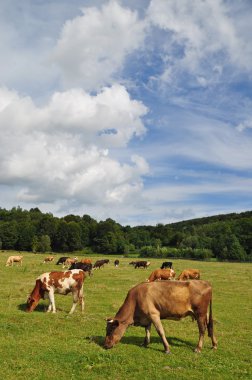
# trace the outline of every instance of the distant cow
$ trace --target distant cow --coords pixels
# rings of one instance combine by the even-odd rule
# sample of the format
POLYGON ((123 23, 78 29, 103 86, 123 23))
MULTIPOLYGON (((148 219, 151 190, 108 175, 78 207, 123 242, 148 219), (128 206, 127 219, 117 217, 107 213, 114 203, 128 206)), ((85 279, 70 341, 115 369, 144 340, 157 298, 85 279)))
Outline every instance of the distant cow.
POLYGON ((203 346, 204 333, 207 327, 208 334, 212 341, 212 348, 217 349, 217 341, 213 332, 212 301, 212 288, 209 282, 200 280, 198 281, 189 281, 185 282, 173 281, 166 281, 148 282, 142 283, 130 289, 124 302, 114 318, 107 319, 107 326, 104 347, 108 349, 111 348, 120 341, 128 326, 132 325, 145 327, 146 336, 143 344, 147 347, 150 342, 150 334, 151 324, 153 323, 158 333, 162 340, 165 351, 169 355, 170 350, 161 321, 163 319, 179 320, 187 316, 190 316, 197 320, 199 332, 199 339, 196 347, 195 352, 200 352, 203 346), (207 315, 209 305, 209 318, 207 315))
POLYGON ((75 270, 69 270, 62 272, 49 272, 41 274, 36 280, 35 286, 27 301, 26 311, 31 312, 35 309, 38 303, 41 298, 49 298, 49 303, 48 312, 52 311, 54 314, 56 311, 55 302, 54 298, 54 294, 57 293, 64 295, 69 294, 67 293, 72 292, 73 300, 73 304, 69 314, 72 314, 74 311, 79 300, 81 306, 81 310, 84 310, 83 288, 83 284, 85 277, 85 273, 81 270, 77 269, 75 270))
POLYGON ((131 265, 135 266, 136 262, 137 261, 132 261, 128 264, 131 265))
POLYGON ((54 257, 53 256, 49 256, 45 258, 43 262, 44 263, 48 262, 52 262, 54 259, 54 257))
POLYGON ((67 258, 63 265, 63 268, 71 266, 72 264, 77 262, 78 260, 78 258, 76 257, 74 258, 67 258))
POLYGON ((84 258, 86 259, 81 259, 79 262, 86 264, 91 264, 92 262, 92 260, 88 258, 84 258))
POLYGON ((102 259, 104 260, 100 260, 96 261, 93 267, 93 269, 95 269, 99 268, 99 269, 103 267, 104 265, 109 263, 109 260, 107 259, 102 259))
POLYGON ((150 264, 150 262, 148 261, 139 261, 135 262, 135 266, 134 264, 135 269, 138 268, 144 268, 146 269, 150 264))
POLYGON ((200 279, 200 271, 197 269, 189 269, 182 271, 182 273, 178 276, 177 280, 183 281, 191 279, 200 279))
POLYGON ((66 257, 60 257, 56 264, 56 265, 63 264, 64 264, 67 259, 71 257, 68 256, 66 257))
POLYGON ((117 258, 114 262, 114 266, 117 267, 119 266, 119 260, 117 258))
POLYGON ((153 271, 149 277, 147 281, 150 282, 152 282, 158 280, 169 280, 174 279, 175 275, 176 275, 174 270, 172 269, 158 269, 154 271, 153 271))
POLYGON ((14 262, 21 264, 19 265, 22 266, 22 262, 23 256, 19 255, 17 256, 9 256, 8 260, 7 258, 6 266, 13 266, 14 262))
POLYGON ((160 268, 160 269, 164 269, 168 268, 172 269, 173 263, 171 262, 163 262, 161 267, 160 268))
POLYGON ((84 272, 88 272, 89 276, 93 275, 92 274, 92 265, 91 263, 75 262, 77 263, 73 263, 70 267, 69 270, 76 269, 80 269, 84 271, 84 272))

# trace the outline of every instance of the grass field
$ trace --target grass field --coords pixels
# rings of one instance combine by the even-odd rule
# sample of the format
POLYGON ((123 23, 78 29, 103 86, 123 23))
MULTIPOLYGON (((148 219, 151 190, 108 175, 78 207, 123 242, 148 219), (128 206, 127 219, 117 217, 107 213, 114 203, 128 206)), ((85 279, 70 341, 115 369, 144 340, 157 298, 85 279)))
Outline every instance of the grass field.
MULTIPOLYGON (((162 261, 157 259, 151 259, 151 266, 146 270, 140 269, 136 270, 128 265, 131 259, 121 258, 119 268, 115 268, 111 263, 100 270, 95 271, 91 278, 87 277, 84 284, 85 304, 85 311, 82 316, 78 307, 72 316, 68 316, 72 302, 71 295, 65 296, 56 295, 57 314, 46 314, 44 311, 48 301, 42 301, 34 312, 30 314, 23 312, 27 296, 35 286, 35 278, 43 272, 62 269, 53 263, 42 264, 44 255, 24 253, 23 266, 5 267, 6 258, 13 252, 1 252, 0 256, 1 282, 0 325, 0 344, 1 352, 0 377, 5 380, 14 379, 44 380, 55 379, 108 379, 112 380, 145 379, 242 379, 251 379, 252 337, 252 294, 251 290, 252 264, 201 262, 178 260, 173 260, 175 270, 177 274, 184 268, 199 268, 203 279, 209 280, 213 286, 213 314, 215 322, 215 334, 218 340, 218 351, 211 350, 211 342, 206 333, 204 346, 201 355, 193 352, 198 339, 198 331, 196 323, 187 318, 179 322, 171 321, 163 321, 172 354, 164 355, 162 342, 153 327, 151 341, 148 349, 141 347, 145 333, 143 328, 130 326, 119 344, 111 350, 104 350, 102 346, 105 335, 105 317, 113 317, 123 302, 129 289, 133 286, 145 280, 153 270, 159 267, 162 261)), ((115 257, 108 257, 113 261, 115 257)))

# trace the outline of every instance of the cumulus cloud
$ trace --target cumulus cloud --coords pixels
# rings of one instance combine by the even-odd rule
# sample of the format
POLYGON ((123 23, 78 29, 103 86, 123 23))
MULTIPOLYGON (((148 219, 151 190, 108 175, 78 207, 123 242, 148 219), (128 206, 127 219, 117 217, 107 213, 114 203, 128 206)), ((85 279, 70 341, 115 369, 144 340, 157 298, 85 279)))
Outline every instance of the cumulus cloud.
POLYGON ((82 9, 82 15, 66 22, 63 28, 52 58, 61 69, 63 83, 67 86, 73 86, 80 85, 87 90, 96 90, 105 85, 110 84, 114 81, 116 75, 121 69, 126 56, 131 53, 140 46, 144 38, 145 22, 138 19, 138 16, 136 12, 121 6, 115 1, 106 2, 100 9, 94 7, 82 9))
POLYGON ((70 200, 74 198, 80 202, 105 204, 126 201, 136 194, 142 186, 142 176, 148 172, 148 165, 142 157, 134 156, 129 163, 122 163, 110 156, 110 149, 126 147, 131 138, 144 134, 145 130, 141 119, 147 112, 146 107, 140 102, 131 100, 128 93, 124 87, 116 85, 110 88, 106 88, 94 97, 79 89, 54 94, 47 104, 42 107, 36 106, 30 97, 22 97, 15 93, 4 88, 0 90, 0 123, 2 147, 0 153, 0 171, 1 183, 7 185, 15 184, 19 186, 18 200, 28 202, 53 202, 60 199, 70 200))
MULTIPOLYGON (((213 206, 216 196, 236 194, 238 199, 244 186, 242 205, 249 204, 251 183, 244 181, 251 169, 251 104, 250 100, 252 59, 251 30, 251 6, 249 0, 242 2, 218 0, 142 1, 84 1, 85 7, 81 9, 82 1, 45 1, 40 4, 19 5, 17 0, 5 3, 0 13, 0 40, 3 46, 0 67, 0 119, 1 144, 0 159, 0 188, 5 208, 18 204, 24 207, 38 205, 42 210, 65 214, 71 212, 79 214, 86 213, 100 219, 111 217, 120 222, 133 224, 163 222, 215 213, 218 203, 213 206), (215 176, 217 171, 221 173, 216 183, 215 176), (148 133, 143 123, 148 122, 148 133), (149 109, 149 118, 144 118, 149 109)), ((229 211, 235 208, 233 196, 229 211)), ((223 201, 221 210, 226 211, 223 201)))

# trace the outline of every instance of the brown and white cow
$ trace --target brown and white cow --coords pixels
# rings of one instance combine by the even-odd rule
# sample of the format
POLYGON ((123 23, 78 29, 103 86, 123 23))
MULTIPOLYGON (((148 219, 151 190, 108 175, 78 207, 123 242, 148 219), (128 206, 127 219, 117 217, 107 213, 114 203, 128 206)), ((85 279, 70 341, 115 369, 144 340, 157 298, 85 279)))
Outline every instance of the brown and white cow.
POLYGON ((128 326, 132 325, 145 327, 146 335, 143 345, 147 346, 150 342, 150 330, 153 323, 164 345, 165 353, 170 353, 170 350, 161 321, 163 319, 168 319, 179 320, 187 316, 190 316, 197 320, 199 332, 199 340, 195 352, 200 352, 202 348, 205 330, 208 329, 208 334, 212 341, 212 348, 217 349, 217 341, 213 333, 212 302, 212 288, 209 282, 205 281, 193 281, 184 282, 176 281, 168 281, 148 282, 142 283, 130 289, 123 304, 113 319, 107 319, 107 327, 104 348, 111 348, 120 341, 128 326), (209 319, 207 316, 208 305, 209 307, 209 319))
POLYGON ((7 258, 6 266, 13 266, 14 262, 19 263, 22 267, 22 262, 23 256, 19 255, 15 256, 9 256, 8 260, 7 258))
POLYGON ((197 269, 186 269, 185 271, 184 269, 178 277, 177 280, 183 281, 191 279, 200 279, 200 271, 197 269))
POLYGON ((174 279, 174 278, 176 274, 174 270, 172 269, 157 269, 152 272, 147 281, 150 282, 152 282, 158 280, 170 280, 174 279))
POLYGON ((41 274, 36 280, 35 286, 29 297, 28 296, 26 311, 31 312, 35 309, 38 304, 40 299, 49 298, 49 303, 48 312, 52 311, 54 314, 56 311, 54 295, 56 293, 66 295, 71 292, 73 299, 73 304, 69 314, 72 314, 74 311, 79 300, 81 306, 81 310, 84 311, 83 284, 85 277, 84 271, 77 269, 74 270, 69 270, 62 272, 54 271, 41 274))
POLYGON ((74 258, 67 258, 63 264, 62 268, 63 266, 63 268, 68 267, 69 267, 73 264, 77 262, 78 262, 78 258, 76 257, 74 258))
POLYGON ((43 263, 52 262, 54 260, 54 256, 48 256, 47 258, 46 256, 44 260, 43 263))

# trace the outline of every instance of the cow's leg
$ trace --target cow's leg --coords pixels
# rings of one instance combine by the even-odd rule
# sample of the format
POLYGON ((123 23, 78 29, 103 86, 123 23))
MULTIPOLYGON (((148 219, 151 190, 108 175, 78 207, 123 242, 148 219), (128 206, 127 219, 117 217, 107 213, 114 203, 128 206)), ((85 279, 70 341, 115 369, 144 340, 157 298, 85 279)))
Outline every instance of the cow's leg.
POLYGON ((208 335, 211 339, 212 343, 212 347, 213 349, 217 349, 217 340, 215 336, 214 335, 213 326, 212 309, 211 300, 210 303, 210 307, 209 320, 207 326, 208 331, 208 335))
POLYGON ((52 308, 51 300, 50 302, 49 300, 49 305, 47 309, 47 312, 51 312, 52 308))
POLYGON ((48 294, 49 300, 49 304, 47 312, 53 311, 51 312, 56 313, 55 301, 54 294, 54 290, 52 289, 50 290, 49 290, 48 294))
POLYGON ((197 347, 195 348, 195 352, 200 353, 202 349, 203 345, 205 331, 207 326, 207 316, 205 315, 203 316, 197 316, 197 322, 199 330, 199 339, 197 347))
POLYGON ((85 305, 84 300, 83 287, 82 287, 79 293, 79 302, 81 306, 81 312, 85 311, 84 310, 85 305))
POLYGON ((161 322, 160 317, 159 315, 151 315, 152 321, 158 333, 162 340, 164 346, 165 352, 165 353, 169 354, 170 352, 170 350, 168 342, 165 335, 164 329, 161 322))
POLYGON ((145 327, 146 336, 145 337, 144 342, 144 346, 147 347, 149 345, 150 341, 150 336, 151 326, 151 322, 149 325, 145 327))
POLYGON ((213 331, 211 331, 210 335, 209 335, 211 339, 212 343, 212 347, 213 349, 217 349, 217 340, 213 333, 213 331))
POLYGON ((69 313, 70 314, 72 314, 75 310, 79 300, 79 290, 75 289, 72 293, 73 299, 73 304, 71 309, 69 313))

